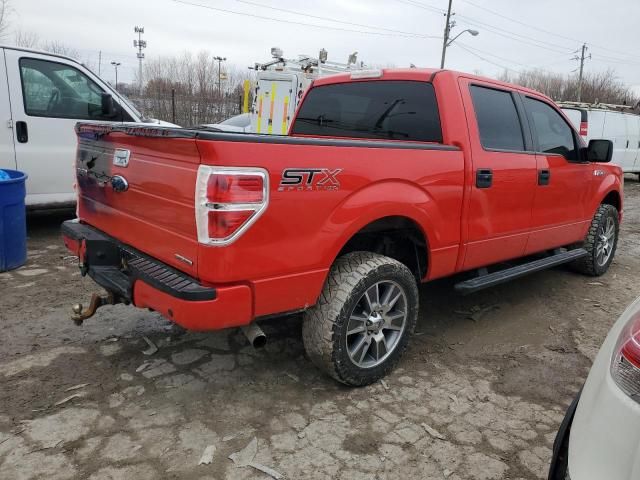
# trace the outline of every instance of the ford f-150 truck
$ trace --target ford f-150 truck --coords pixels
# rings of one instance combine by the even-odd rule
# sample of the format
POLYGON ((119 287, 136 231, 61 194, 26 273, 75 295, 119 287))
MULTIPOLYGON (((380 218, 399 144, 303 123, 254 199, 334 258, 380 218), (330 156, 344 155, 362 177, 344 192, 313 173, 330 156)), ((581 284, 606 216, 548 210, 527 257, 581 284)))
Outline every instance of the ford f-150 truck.
POLYGON ((587 147, 556 105, 540 93, 489 79, 444 70, 390 69, 381 71, 358 71, 315 80, 306 94, 286 137, 157 127, 79 123, 77 164, 78 219, 63 223, 62 232, 67 247, 79 257, 80 268, 109 293, 94 297, 87 311, 75 304, 74 317, 79 324, 102 305, 122 302, 157 311, 186 329, 207 330, 240 327, 255 338, 257 320, 288 313, 303 312, 303 340, 310 359, 334 378, 349 385, 366 385, 384 376, 398 363, 416 323, 418 311, 418 283, 462 272, 457 290, 470 292, 565 262, 591 276, 606 272, 614 256, 622 213, 622 174, 619 167, 605 164, 611 159, 611 141, 593 139, 587 147))

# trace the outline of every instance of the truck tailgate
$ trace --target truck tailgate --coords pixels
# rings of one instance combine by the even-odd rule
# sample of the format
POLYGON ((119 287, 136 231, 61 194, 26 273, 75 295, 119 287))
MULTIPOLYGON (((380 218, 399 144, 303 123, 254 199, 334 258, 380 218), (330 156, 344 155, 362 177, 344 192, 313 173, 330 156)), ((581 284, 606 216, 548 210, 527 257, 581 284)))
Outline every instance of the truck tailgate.
POLYGON ((194 190, 200 158, 193 133, 176 129, 155 129, 142 135, 135 134, 145 129, 137 127, 77 124, 78 144, 77 160, 78 216, 84 222, 97 228, 145 253, 196 277, 197 273, 197 236, 194 209, 194 190))

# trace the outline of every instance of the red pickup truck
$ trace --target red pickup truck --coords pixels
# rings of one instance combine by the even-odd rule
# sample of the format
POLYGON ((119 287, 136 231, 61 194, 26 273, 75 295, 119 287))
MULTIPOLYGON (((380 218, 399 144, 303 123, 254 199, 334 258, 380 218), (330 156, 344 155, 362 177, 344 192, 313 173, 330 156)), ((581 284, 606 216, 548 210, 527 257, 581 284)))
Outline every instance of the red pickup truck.
POLYGON ((470 292, 565 262, 590 275, 604 274, 614 257, 622 211, 622 173, 619 167, 605 164, 611 159, 612 142, 594 139, 587 147, 555 104, 540 93, 489 79, 444 70, 390 69, 342 74, 314 81, 302 102, 287 136, 277 137, 193 129, 79 123, 76 128, 79 141, 77 161, 78 219, 64 223, 62 230, 66 246, 79 257, 80 269, 108 291, 107 296, 94 296, 89 311, 73 307, 78 324, 102 305, 121 302, 155 310, 186 329, 203 330, 243 327, 250 337, 260 333, 255 321, 276 315, 303 311, 303 340, 311 361, 338 380, 351 385, 369 384, 391 371, 405 349, 418 315, 418 283, 467 271, 455 288, 470 292))

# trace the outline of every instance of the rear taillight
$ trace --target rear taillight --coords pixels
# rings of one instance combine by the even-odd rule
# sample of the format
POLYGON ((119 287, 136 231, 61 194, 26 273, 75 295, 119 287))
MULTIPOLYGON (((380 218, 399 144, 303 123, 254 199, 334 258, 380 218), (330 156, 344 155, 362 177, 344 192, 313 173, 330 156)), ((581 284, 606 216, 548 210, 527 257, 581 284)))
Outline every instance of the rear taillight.
POLYGON ((588 122, 581 122, 580 125, 580 132, 579 132, 581 136, 587 136, 588 134, 588 122))
POLYGON ((199 166, 195 195, 196 203, 196 220, 198 236, 198 241, 203 244, 214 245, 227 245, 235 240, 255 222, 267 207, 269 194, 268 175, 265 170, 256 168, 199 166))
POLYGON ((635 400, 640 403, 640 312, 632 316, 623 329, 617 343, 612 361, 611 372, 613 378, 617 385, 628 395, 635 400))

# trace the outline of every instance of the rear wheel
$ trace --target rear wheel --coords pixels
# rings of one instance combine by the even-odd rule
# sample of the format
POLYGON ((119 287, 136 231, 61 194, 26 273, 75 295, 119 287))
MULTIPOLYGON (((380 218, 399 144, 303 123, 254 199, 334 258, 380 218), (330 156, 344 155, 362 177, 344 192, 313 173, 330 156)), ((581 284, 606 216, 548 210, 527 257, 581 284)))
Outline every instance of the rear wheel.
POLYGON ((406 266, 391 258, 368 252, 354 252, 338 259, 332 267, 329 277, 317 304, 305 313, 303 324, 303 340, 307 353, 314 364, 340 382, 354 386, 368 385, 387 375, 395 366, 406 348, 409 337, 415 327, 418 310, 418 290, 415 278, 406 266))
POLYGON ((589 255, 577 261, 573 266, 580 272, 592 276, 599 276, 605 273, 613 260, 617 246, 619 230, 618 210, 612 205, 603 204, 599 206, 593 219, 583 246, 588 251, 589 255))

